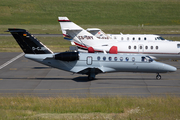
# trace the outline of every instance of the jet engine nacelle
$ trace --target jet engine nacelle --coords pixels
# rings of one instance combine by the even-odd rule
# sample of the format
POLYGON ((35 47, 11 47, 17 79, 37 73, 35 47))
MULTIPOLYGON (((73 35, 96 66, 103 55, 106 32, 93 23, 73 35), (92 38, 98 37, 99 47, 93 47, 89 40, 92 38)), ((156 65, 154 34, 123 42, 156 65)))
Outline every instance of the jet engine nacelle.
POLYGON ((79 60, 78 52, 61 52, 63 53, 59 53, 54 56, 55 59, 57 60, 68 61, 72 61, 79 60))

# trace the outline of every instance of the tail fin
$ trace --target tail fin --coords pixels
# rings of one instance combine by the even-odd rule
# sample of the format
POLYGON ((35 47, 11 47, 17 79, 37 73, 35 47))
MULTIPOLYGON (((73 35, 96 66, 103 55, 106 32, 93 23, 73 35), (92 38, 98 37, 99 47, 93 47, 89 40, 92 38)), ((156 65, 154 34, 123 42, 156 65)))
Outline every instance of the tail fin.
POLYGON ((88 47, 90 47, 98 44, 98 42, 100 43, 100 41, 97 41, 95 40, 99 40, 99 39, 79 26, 76 24, 72 22, 66 17, 58 17, 58 20, 60 24, 62 32, 66 34, 63 35, 66 36, 71 37, 71 38, 76 45, 80 48, 86 49, 87 51, 88 47))
POLYGON ((11 33, 21 48, 24 52, 26 54, 52 54, 53 52, 44 45, 34 37, 32 36, 34 35, 32 35, 24 29, 13 29, 9 28, 7 32, 11 32, 11 33))

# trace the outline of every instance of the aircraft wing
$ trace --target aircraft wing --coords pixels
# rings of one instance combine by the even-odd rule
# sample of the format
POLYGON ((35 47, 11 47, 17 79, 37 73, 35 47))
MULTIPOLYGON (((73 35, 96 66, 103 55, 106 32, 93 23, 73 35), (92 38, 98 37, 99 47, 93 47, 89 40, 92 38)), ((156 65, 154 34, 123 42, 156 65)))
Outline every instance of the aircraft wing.
POLYGON ((112 68, 106 67, 76 67, 71 70, 72 71, 76 73, 85 74, 87 74, 87 75, 92 73, 97 74, 107 72, 111 72, 116 71, 112 68))
POLYGON ((104 72, 102 71, 98 68, 86 68, 84 69, 79 71, 78 73, 82 74, 86 74, 87 75, 91 73, 97 74, 102 73, 104 72))

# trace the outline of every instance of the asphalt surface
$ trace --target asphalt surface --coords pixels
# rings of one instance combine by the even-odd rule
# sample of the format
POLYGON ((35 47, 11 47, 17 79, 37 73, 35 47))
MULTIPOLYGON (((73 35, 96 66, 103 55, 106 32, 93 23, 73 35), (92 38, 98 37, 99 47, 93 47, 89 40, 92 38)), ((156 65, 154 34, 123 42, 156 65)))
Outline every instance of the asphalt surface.
MULTIPOLYGON (((29 60, 22 56, 10 63, 0 69, 0 96, 14 96, 18 95, 29 96, 50 97, 65 96, 79 97, 94 96, 138 96, 143 97, 152 96, 160 96, 171 95, 180 96, 180 61, 160 61, 172 65, 179 69, 175 72, 171 73, 167 73, 161 74, 162 78, 160 81, 155 79, 156 74, 150 73, 130 73, 126 72, 122 73, 118 72, 116 73, 112 73, 100 74, 96 76, 96 80, 88 81, 87 76, 83 75, 75 74, 49 67, 33 61, 29 60)), ((0 53, 0 66, 9 61, 13 58, 21 54, 22 53, 0 53)))

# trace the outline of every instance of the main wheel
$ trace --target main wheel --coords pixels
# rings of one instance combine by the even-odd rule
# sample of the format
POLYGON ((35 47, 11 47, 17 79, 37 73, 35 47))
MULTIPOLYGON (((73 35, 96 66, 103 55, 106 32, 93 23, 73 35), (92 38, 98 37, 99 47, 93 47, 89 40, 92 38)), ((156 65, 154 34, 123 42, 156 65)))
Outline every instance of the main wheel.
POLYGON ((156 77, 157 80, 160 80, 161 79, 161 75, 158 74, 156 77))
POLYGON ((93 80, 96 79, 90 76, 88 76, 88 80, 93 80))

